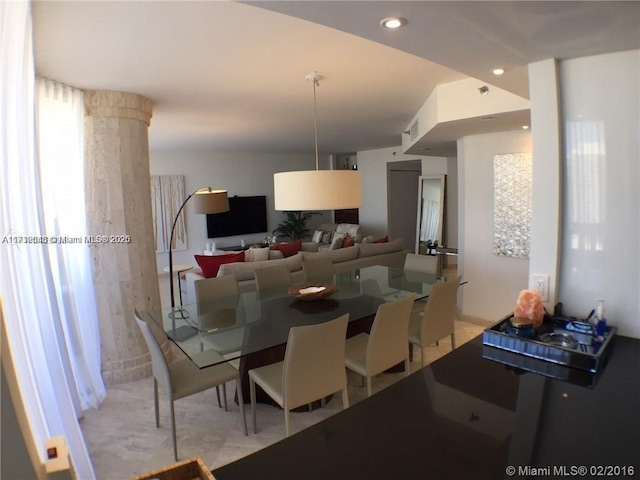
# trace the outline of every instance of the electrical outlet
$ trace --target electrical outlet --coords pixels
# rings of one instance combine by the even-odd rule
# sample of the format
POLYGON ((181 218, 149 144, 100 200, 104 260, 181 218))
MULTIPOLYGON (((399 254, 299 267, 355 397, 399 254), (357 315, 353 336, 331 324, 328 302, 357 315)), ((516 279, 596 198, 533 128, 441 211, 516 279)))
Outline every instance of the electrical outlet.
POLYGON ((549 301, 549 275, 539 274, 532 274, 532 289, 538 292, 541 297, 543 302, 549 301))

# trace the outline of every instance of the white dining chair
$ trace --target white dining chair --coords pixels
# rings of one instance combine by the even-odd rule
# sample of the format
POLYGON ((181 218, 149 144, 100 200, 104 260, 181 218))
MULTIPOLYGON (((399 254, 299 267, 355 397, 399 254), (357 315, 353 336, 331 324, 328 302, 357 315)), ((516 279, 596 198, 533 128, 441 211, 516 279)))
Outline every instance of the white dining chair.
POLYGON ((392 302, 381 304, 378 308, 369 334, 361 333, 346 340, 346 346, 345 359, 346 367, 366 379, 367 396, 371 396, 372 390, 372 377, 404 361, 405 377, 409 374, 408 326, 415 296, 411 295, 392 302))
POLYGON ((301 406, 306 405, 340 391, 342 395, 343 408, 348 408, 349 404, 345 363, 345 339, 349 314, 344 314, 336 319, 320 324, 290 328, 285 353, 285 357, 283 361, 249 370, 251 403, 254 433, 257 433, 256 406, 256 383, 284 410, 286 436, 290 436, 290 411, 301 406))
POLYGON ((322 257, 310 258, 306 258, 302 263, 302 267, 306 282, 311 283, 332 283, 334 272, 333 262, 329 257, 322 257))
MULTIPOLYGON (((172 363, 168 363, 149 325, 143 320, 138 312, 134 311, 135 319, 143 335, 151 356, 154 381, 154 396, 156 427, 160 427, 159 416, 159 396, 158 385, 170 406, 170 411, 174 457, 178 461, 176 426, 175 418, 174 401, 221 385, 225 386, 226 382, 235 381, 239 404, 242 418, 244 433, 248 435, 244 405, 238 371, 228 363, 223 363, 199 370, 189 358, 184 358, 172 363)), ((226 388, 224 388, 225 402, 226 408, 226 388)), ((223 361, 222 356, 218 360, 223 361)))
POLYGON ((433 285, 422 311, 418 312, 413 311, 409 324, 409 343, 420 347, 421 353, 421 367, 424 367, 425 353, 424 348, 449 335, 451 338, 452 350, 455 349, 455 333, 454 318, 457 293, 461 277, 433 285))
MULTIPOLYGON (((421 255, 413 253, 408 253, 405 259, 403 270, 405 271, 407 276, 409 276, 411 272, 425 273, 426 274, 437 275, 438 271, 438 257, 431 255, 421 255)), ((413 308, 413 312, 416 313, 421 312, 424 308, 426 300, 420 299, 415 302, 413 308)))
POLYGON ((197 304, 199 335, 202 351, 205 344, 222 355, 226 355, 240 350, 242 344, 243 328, 235 328, 238 317, 237 309, 239 308, 240 291, 234 276, 230 275, 195 280, 194 285, 197 304))
POLYGON ((420 255, 413 253, 409 253, 406 255, 403 269, 407 271, 412 271, 437 275, 438 273, 438 257, 434 255, 420 255))
POLYGON ((292 279, 290 269, 285 265, 278 265, 274 267, 255 269, 256 292, 258 300, 264 300, 273 297, 286 295, 288 287, 292 285, 292 279))

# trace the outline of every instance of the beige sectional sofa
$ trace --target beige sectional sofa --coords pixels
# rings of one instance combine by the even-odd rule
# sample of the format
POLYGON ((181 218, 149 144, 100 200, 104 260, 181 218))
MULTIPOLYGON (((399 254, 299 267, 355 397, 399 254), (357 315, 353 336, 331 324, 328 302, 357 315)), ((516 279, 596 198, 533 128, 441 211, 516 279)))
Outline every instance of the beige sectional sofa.
MULTIPOLYGON (((279 258, 261 261, 228 263, 220 266, 217 276, 228 275, 235 275, 241 292, 256 291, 254 271, 257 269, 266 268, 280 264, 287 265, 292 274, 293 283, 304 282, 304 275, 302 268, 302 261, 306 258, 317 256, 329 257, 333 262, 335 272, 339 273, 353 270, 373 265, 383 265, 402 268, 408 250, 404 250, 402 238, 391 241, 383 243, 357 244, 353 246, 334 250, 318 251, 308 251, 317 249, 317 246, 303 243, 303 251, 287 258, 279 258)), ((194 269, 185 273, 181 283, 183 304, 196 303, 194 281, 204 278, 200 269, 194 269)))

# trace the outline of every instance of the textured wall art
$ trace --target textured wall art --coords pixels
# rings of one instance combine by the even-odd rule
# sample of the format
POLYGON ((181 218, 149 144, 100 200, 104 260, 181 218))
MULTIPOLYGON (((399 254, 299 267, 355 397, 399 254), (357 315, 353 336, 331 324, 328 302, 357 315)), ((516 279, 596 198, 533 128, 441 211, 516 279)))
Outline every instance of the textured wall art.
MULTIPOLYGON (((177 213, 181 206, 185 198, 184 187, 184 175, 165 175, 157 176, 153 175, 151 179, 152 212, 156 250, 156 254, 169 251, 169 245, 172 225, 177 213)), ((187 246, 186 228, 183 210, 177 222, 173 241, 172 250, 185 250, 187 246)))
POLYGON ((532 157, 530 153, 514 153, 494 156, 494 232, 493 251, 495 255, 524 258, 529 258, 530 248, 532 209, 532 157))

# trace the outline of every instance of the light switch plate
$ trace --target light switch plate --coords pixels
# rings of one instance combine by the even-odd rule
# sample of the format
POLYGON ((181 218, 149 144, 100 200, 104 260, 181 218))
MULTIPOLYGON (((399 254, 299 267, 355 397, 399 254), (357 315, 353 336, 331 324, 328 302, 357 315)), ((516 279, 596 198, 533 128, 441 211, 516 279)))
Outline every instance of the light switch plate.
POLYGON ((538 292, 541 297, 543 302, 549 301, 549 283, 550 279, 549 275, 543 274, 532 274, 532 289, 538 292))

